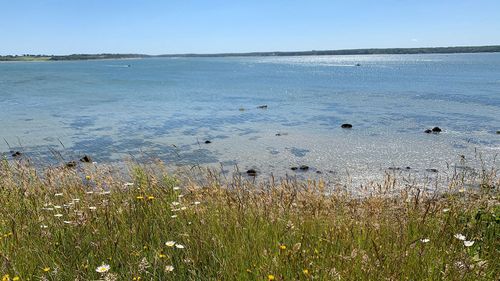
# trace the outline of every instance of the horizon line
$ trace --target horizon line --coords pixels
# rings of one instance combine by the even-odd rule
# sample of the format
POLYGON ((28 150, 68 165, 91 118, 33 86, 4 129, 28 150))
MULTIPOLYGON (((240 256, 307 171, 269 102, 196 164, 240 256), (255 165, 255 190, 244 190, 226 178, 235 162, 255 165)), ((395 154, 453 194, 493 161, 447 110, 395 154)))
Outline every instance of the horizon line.
MULTIPOLYGON (((0 55, 0 57, 20 57, 25 56, 58 57, 62 57, 80 55, 125 55, 134 56, 155 57, 159 57, 191 56, 215 56, 262 55, 266 54, 271 55, 275 54, 279 55, 307 53, 326 53, 330 52, 333 53, 371 51, 386 51, 395 50, 404 51, 424 49, 434 50, 439 49, 477 48, 500 48, 500 42, 499 44, 487 45, 465 45, 443 46, 437 46, 431 47, 427 46, 415 47, 380 47, 358 48, 338 49, 304 50, 282 51, 258 51, 236 52, 226 52, 204 53, 189 52, 185 53, 171 53, 155 54, 127 52, 123 53, 108 52, 94 53, 79 53, 57 54, 45 54, 41 53, 37 54, 30 53, 20 54, 10 54, 0 55)), ((356 53, 352 53, 352 55, 356 55, 356 53)), ((498 53, 498 50, 494 51, 498 53)))

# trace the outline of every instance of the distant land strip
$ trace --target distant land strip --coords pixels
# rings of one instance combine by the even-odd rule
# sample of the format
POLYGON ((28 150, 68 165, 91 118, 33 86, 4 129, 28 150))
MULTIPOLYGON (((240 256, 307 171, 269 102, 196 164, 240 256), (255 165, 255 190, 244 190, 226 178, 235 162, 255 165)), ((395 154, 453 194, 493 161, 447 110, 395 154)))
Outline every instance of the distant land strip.
POLYGON ((239 57, 262 56, 313 56, 336 55, 361 55, 384 54, 442 54, 465 53, 475 53, 500 52, 500 45, 492 45, 490 46, 469 46, 447 47, 433 47, 411 48, 381 48, 359 49, 329 50, 295 51, 258 52, 236 53, 192 54, 172 54, 156 55, 134 54, 83 54, 61 55, 34 55, 30 54, 20 55, 12 55, 0 56, 0 61, 57 61, 80 60, 118 59, 148 58, 157 57, 239 57))

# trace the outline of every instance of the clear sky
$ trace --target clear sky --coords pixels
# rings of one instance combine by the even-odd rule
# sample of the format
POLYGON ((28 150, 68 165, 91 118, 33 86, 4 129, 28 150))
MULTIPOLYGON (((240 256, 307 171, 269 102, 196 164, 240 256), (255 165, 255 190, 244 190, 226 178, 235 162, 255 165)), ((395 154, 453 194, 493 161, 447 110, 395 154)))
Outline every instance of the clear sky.
POLYGON ((16 54, 131 53, 160 54, 175 53, 197 53, 310 50, 382 47, 399 47, 485 45, 500 44, 500 0, 287 0, 225 0, 67 0, 0 0, 0 54, 16 54))

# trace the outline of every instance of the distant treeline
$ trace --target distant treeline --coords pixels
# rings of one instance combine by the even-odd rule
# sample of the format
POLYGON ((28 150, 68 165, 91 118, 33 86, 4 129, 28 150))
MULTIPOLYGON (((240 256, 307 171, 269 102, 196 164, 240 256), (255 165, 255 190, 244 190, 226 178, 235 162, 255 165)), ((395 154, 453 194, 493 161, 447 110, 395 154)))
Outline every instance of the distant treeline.
POLYGON ((148 55, 136 54, 83 54, 61 55, 36 55, 27 54, 23 55, 14 55, 0 56, 0 61, 56 61, 79 60, 85 60, 108 59, 117 59, 140 58, 149 57, 148 55))
POLYGON ((490 46, 478 46, 456 47, 440 47, 418 48, 385 48, 332 50, 323 50, 280 52, 260 52, 238 53, 197 54, 168 54, 155 56, 140 54, 83 54, 61 55, 32 55, 28 54, 18 56, 16 55, 0 56, 0 61, 54 61, 77 60, 115 59, 141 58, 156 57, 225 57, 248 56, 309 56, 332 55, 360 55, 383 54, 428 54, 439 53, 443 54, 460 53, 473 53, 496 52, 500 52, 500 45, 494 45, 490 46))
POLYGON ((160 57, 217 57, 240 56, 309 56, 332 55, 360 55, 383 54, 421 54, 444 53, 472 53, 495 52, 500 52, 500 45, 496 45, 492 46, 478 46, 456 47, 440 47, 418 48, 383 48, 379 49, 375 48, 369 49, 357 49, 335 50, 314 50, 310 51, 268 52, 231 53, 205 54, 184 54, 164 55, 160 55, 160 57))
POLYGON ((137 58, 141 58, 148 57, 147 55, 137 54, 71 54, 73 55, 51 56, 50 60, 56 61, 67 60, 84 60, 105 59, 116 59, 137 58))

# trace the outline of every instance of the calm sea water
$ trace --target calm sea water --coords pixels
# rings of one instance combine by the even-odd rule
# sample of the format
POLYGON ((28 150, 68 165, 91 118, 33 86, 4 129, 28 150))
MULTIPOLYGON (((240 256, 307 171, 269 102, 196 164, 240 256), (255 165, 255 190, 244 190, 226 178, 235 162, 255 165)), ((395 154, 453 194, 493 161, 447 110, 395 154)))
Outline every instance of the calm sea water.
POLYGON ((482 162, 491 167, 500 167, 493 157, 500 152, 500 100, 500 54, 463 54, 437 55, 397 55, 221 58, 159 58, 151 59, 26 63, 0 63, 0 136, 7 141, 0 143, 0 151, 10 158, 9 150, 19 150, 36 159, 57 159, 52 152, 56 149, 68 161, 86 153, 98 162, 110 162, 132 157, 139 161, 157 157, 173 165, 238 165, 241 170, 255 168, 262 174, 317 176, 316 171, 321 171, 323 176, 338 178, 370 179, 379 177, 390 167, 412 167, 408 172, 416 175, 430 173, 427 169, 436 169, 443 174, 453 166, 479 168, 482 162), (433 126, 440 126, 444 131, 438 135, 422 133, 433 126), (309 172, 293 172, 289 168, 301 165, 311 166, 309 172), (349 130, 339 128, 342 123, 351 123, 353 128, 349 130), (259 105, 268 105, 267 109, 259 109, 259 105), (465 156, 466 162, 461 161, 461 155, 465 156))

